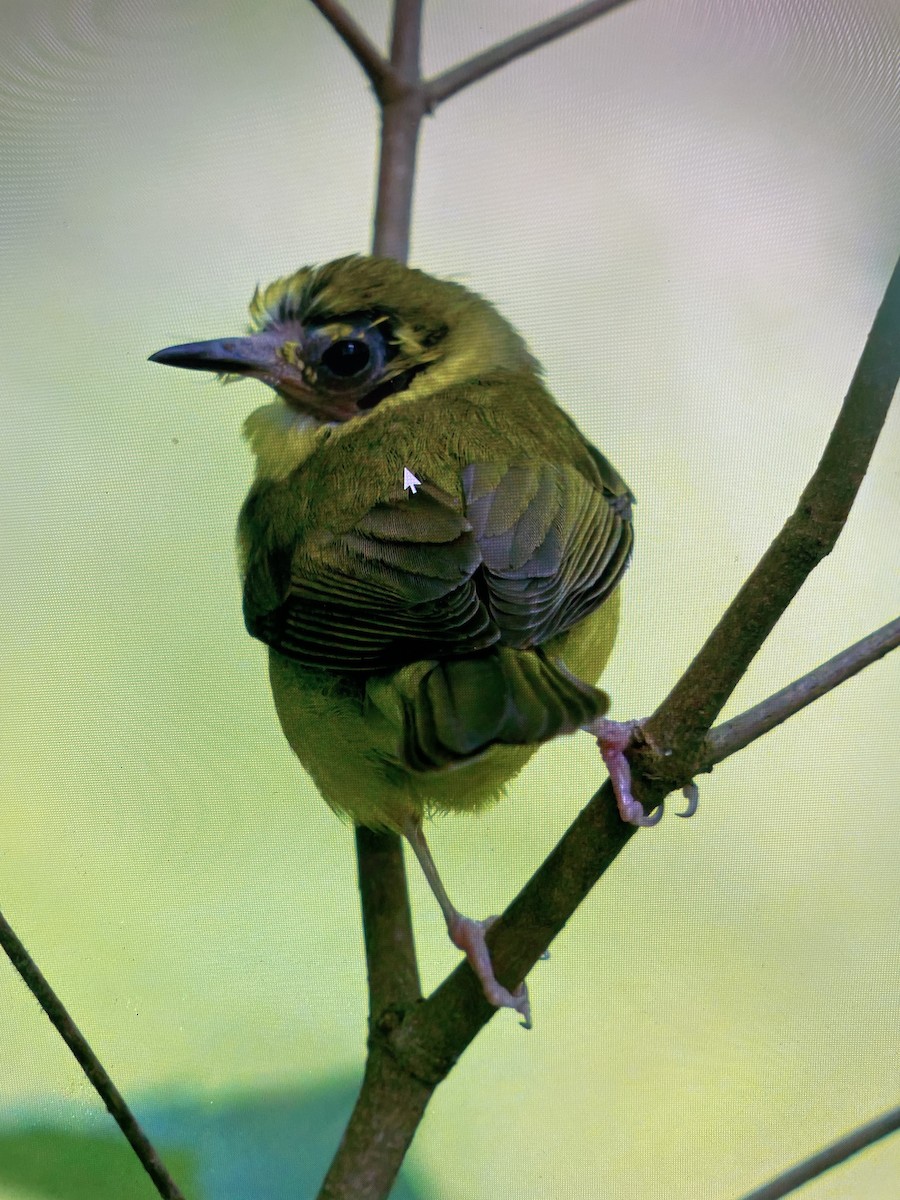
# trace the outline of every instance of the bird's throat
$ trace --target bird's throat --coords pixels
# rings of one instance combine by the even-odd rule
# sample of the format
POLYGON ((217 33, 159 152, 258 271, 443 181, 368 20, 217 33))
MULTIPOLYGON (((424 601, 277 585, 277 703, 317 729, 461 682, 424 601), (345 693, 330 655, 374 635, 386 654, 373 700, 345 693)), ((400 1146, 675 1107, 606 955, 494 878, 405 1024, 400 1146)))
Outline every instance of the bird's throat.
POLYGON ((244 420, 243 433, 255 457, 257 479, 281 480, 287 478, 312 452, 327 426, 312 417, 293 410, 279 400, 256 409, 244 420))

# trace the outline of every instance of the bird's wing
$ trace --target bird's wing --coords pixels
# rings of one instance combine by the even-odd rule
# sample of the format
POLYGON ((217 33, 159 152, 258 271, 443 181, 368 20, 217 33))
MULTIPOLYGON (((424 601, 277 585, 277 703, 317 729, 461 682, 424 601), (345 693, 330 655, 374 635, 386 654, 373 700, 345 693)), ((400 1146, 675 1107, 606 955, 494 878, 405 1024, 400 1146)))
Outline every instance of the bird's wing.
POLYGON ((575 466, 533 461, 501 468, 487 463, 472 464, 462 471, 467 513, 481 556, 488 612, 501 631, 503 644, 521 648, 540 645, 566 630, 599 607, 617 585, 627 565, 633 542, 630 508, 632 497, 625 484, 601 453, 590 446, 593 478, 587 478, 575 466))
POLYGON ((392 670, 418 659, 476 652, 498 642, 500 633, 480 599, 474 578, 481 565, 480 552, 459 500, 426 481, 414 492, 402 492, 374 505, 348 531, 292 547, 280 573, 277 550, 249 559, 244 592, 244 610, 248 631, 283 654, 305 664, 341 672, 392 670))
POLYGON ((586 471, 539 460, 506 466, 487 463, 469 464, 461 473, 464 502, 425 480, 414 494, 403 492, 371 507, 350 530, 280 553, 276 549, 250 560, 245 585, 245 618, 250 632, 280 652, 303 663, 342 672, 393 670, 421 659, 462 657, 500 643, 515 648, 535 647, 567 629, 598 607, 615 587, 627 563, 632 541, 627 488, 599 452, 593 451, 586 471))

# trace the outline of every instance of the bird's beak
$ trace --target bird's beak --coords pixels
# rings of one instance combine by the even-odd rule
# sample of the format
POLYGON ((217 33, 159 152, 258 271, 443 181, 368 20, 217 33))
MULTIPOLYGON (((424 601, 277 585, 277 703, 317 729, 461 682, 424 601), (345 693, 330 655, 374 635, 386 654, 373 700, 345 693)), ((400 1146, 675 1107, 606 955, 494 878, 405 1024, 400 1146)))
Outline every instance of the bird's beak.
POLYGON ((176 345, 161 350, 149 356, 149 361, 182 368, 256 378, 273 388, 291 405, 321 419, 340 419, 344 414, 330 411, 332 406, 317 396, 304 377, 302 360, 299 355, 300 346, 297 342, 285 341, 285 334, 267 331, 252 335, 176 345))
MULTIPOLYGON (((262 333, 249 336, 182 344, 163 349, 151 355, 149 361, 188 369, 210 371, 222 374, 239 374, 259 378, 281 375, 289 365, 282 353, 283 338, 272 334, 262 333)), ((299 373, 293 368, 294 375, 299 373)))

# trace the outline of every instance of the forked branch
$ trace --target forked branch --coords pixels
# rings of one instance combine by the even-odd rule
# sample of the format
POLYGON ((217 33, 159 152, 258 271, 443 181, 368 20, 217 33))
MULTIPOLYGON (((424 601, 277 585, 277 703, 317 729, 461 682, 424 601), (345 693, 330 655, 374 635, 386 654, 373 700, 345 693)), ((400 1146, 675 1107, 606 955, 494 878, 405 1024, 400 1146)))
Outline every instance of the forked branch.
POLYGON ((418 92, 423 111, 432 111, 446 99, 504 66, 580 27, 615 8, 622 6, 628 0, 590 0, 509 38, 425 82, 419 75, 397 70, 396 38, 409 33, 412 22, 421 20, 421 0, 396 0, 394 18, 394 42, 390 59, 385 58, 358 24, 337 0, 310 0, 331 25, 361 66, 382 104, 391 92, 401 86, 418 92), (402 12, 405 3, 408 11, 402 12))

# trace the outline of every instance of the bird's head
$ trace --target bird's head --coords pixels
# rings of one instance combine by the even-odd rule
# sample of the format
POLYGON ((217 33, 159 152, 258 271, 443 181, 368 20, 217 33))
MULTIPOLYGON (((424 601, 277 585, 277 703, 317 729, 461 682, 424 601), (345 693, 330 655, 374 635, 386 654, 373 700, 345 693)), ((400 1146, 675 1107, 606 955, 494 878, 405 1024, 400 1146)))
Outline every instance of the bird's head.
POLYGON ((153 354, 150 361, 227 376, 256 378, 269 385, 290 408, 318 422, 346 422, 372 411, 385 399, 420 396, 497 369, 537 369, 521 338, 489 302, 453 282, 439 280, 387 258, 349 256, 318 267, 306 267, 255 292, 250 305, 251 325, 248 335, 172 346, 153 354))

